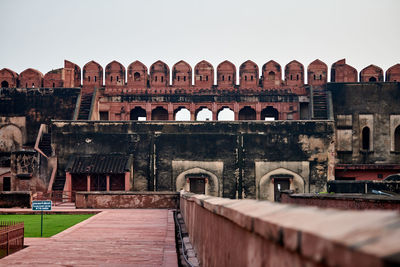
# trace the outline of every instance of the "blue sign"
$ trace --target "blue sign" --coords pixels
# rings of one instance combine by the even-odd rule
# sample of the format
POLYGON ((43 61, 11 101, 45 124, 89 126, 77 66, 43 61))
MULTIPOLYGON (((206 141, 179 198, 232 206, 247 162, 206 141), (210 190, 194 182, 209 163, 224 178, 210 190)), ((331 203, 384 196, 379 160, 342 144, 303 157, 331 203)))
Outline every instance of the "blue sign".
POLYGON ((50 200, 46 200, 42 201, 32 201, 32 210, 37 211, 50 211, 52 206, 52 201, 50 200))

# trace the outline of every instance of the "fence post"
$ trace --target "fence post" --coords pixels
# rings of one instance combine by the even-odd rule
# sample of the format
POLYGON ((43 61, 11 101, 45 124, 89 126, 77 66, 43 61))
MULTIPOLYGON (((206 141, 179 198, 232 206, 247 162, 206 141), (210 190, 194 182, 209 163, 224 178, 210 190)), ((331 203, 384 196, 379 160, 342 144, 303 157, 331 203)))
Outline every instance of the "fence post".
POLYGON ((8 257, 10 248, 9 239, 9 231, 6 232, 7 238, 7 245, 6 254, 8 257))

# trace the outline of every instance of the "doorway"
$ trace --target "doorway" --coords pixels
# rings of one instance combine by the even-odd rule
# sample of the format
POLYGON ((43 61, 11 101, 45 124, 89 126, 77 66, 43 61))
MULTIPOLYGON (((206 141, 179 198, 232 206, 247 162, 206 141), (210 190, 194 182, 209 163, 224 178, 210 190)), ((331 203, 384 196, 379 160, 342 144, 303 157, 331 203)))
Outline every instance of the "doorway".
POLYGON ((205 194, 205 178, 195 177, 190 177, 189 180, 190 188, 190 192, 197 194, 205 194))
POLYGON ((274 201, 276 202, 280 202, 281 195, 281 191, 290 189, 290 178, 288 177, 283 178, 283 177, 281 178, 275 178, 274 181, 274 201))
POLYGON ((4 177, 3 180, 3 191, 11 191, 11 182, 10 177, 4 177))

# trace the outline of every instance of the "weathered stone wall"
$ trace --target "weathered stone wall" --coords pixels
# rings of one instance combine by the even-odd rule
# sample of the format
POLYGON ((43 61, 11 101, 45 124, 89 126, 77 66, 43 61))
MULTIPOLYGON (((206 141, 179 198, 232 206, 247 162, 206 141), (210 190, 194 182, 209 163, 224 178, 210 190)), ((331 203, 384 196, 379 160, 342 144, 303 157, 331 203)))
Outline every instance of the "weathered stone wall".
POLYGON ((298 174, 304 185, 300 192, 312 192, 325 191, 326 181, 334 177, 328 177, 332 159, 329 155, 333 142, 333 121, 292 121, 256 122, 104 122, 94 121, 86 122, 54 121, 52 125, 52 145, 58 158, 58 175, 65 175, 64 171, 69 158, 74 155, 119 153, 133 155, 134 177, 133 190, 142 191, 176 191, 182 180, 181 173, 188 172, 208 175, 210 190, 215 195, 233 198, 240 197, 257 198, 258 180, 275 170, 295 172, 302 166, 307 170, 298 174), (256 162, 260 163, 256 175, 256 162))
POLYGON ((399 243, 400 228, 396 225, 400 224, 400 216, 398 212, 390 211, 343 211, 331 209, 325 210, 313 207, 303 207, 292 205, 273 203, 266 201, 242 200, 233 200, 200 195, 182 194, 180 202, 180 209, 183 216, 190 240, 196 250, 201 266, 314 266, 361 266, 365 267, 390 266, 399 266, 400 241, 399 243))
POLYGON ((0 116, 12 118, 13 117, 26 117, 26 138, 24 141, 24 145, 33 145, 36 140, 40 124, 45 123, 49 123, 51 119, 72 119, 80 89, 68 88, 63 88, 39 89, 41 88, 25 89, 4 88, 0 90, 0 116))
POLYGON ((347 164, 370 164, 374 163, 383 164, 398 164, 400 161, 400 152, 394 151, 394 129, 400 125, 400 112, 399 108, 400 98, 400 82, 395 82, 389 83, 375 82, 373 83, 330 83, 327 87, 332 93, 333 110, 336 124, 337 149, 338 163, 347 164), (369 150, 363 149, 362 144, 362 129, 369 126, 371 137, 369 141, 369 150))
POLYGON ((378 210, 388 209, 391 210, 396 210, 400 211, 400 197, 392 197, 375 195, 351 194, 290 194, 286 192, 281 192, 281 203, 302 205, 311 206, 315 206, 323 208, 332 208, 348 210, 348 209, 357 210, 373 209, 378 210))
POLYGON ((7 208, 20 207, 31 208, 32 198, 31 192, 27 191, 15 191, 13 192, 0 192, 0 208, 7 208))
POLYGON ((84 208, 82 209, 91 208, 97 209, 114 208, 129 208, 168 209, 175 209, 179 208, 179 192, 155 192, 157 193, 149 192, 77 192, 75 204, 77 208, 84 208))

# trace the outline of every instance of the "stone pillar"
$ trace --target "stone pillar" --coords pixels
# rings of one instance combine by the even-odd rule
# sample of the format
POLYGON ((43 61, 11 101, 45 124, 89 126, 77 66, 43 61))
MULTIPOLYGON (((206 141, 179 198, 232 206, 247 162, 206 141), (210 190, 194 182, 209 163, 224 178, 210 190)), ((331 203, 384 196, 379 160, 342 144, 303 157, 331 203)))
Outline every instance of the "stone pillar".
POLYGON ((106 178, 106 190, 107 192, 110 191, 110 175, 107 175, 106 178))
POLYGON ((146 114, 146 119, 147 121, 151 121, 151 111, 152 113, 151 105, 150 103, 146 103, 146 108, 145 106, 146 114))
POLYGON ((87 191, 90 192, 90 184, 91 180, 90 182, 91 178, 90 175, 87 175, 87 191))
POLYGON ((125 191, 129 191, 130 187, 131 187, 130 184, 130 172, 125 172, 125 191))
POLYGON ((218 119, 218 108, 216 104, 216 103, 213 102, 212 105, 212 110, 211 108, 212 114, 212 119, 213 121, 217 121, 218 119))
POLYGON ((65 183, 64 190, 68 197, 69 201, 72 201, 72 178, 70 173, 68 172, 66 172, 66 179, 65 183))
POLYGON ((174 112, 172 103, 168 103, 167 112, 168 110, 168 121, 173 121, 175 119, 174 116, 174 112))
POLYGON ((236 101, 234 104, 234 111, 233 109, 234 113, 234 120, 237 121, 239 120, 239 114, 240 108, 239 110, 239 105, 236 101))
POLYGON ((255 108, 256 110, 256 120, 261 120, 261 104, 259 103, 257 103, 255 108))

